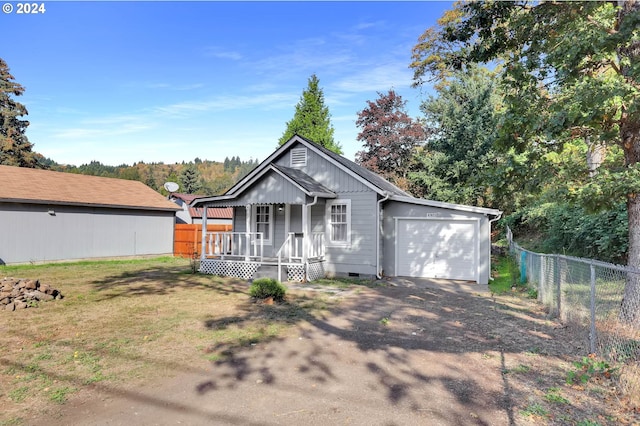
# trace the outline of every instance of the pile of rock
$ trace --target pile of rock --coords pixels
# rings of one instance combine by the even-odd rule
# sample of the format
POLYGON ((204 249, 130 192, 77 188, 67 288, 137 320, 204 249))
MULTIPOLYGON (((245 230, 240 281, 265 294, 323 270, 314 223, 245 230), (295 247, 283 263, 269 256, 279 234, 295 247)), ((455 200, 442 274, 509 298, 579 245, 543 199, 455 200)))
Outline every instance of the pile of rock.
POLYGON ((56 289, 47 284, 42 283, 38 280, 11 278, 3 278, 0 282, 0 309, 4 309, 12 311, 30 307, 37 306, 37 302, 62 299, 63 295, 56 289))

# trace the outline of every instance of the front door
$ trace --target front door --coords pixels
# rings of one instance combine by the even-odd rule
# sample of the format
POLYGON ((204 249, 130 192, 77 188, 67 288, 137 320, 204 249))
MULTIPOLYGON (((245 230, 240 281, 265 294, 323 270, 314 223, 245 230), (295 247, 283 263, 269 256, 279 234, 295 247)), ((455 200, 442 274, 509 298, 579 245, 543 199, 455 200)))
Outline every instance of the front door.
POLYGON ((287 233, 291 232, 299 234, 303 234, 302 223, 302 205, 290 205, 289 207, 288 228, 284 231, 287 233))

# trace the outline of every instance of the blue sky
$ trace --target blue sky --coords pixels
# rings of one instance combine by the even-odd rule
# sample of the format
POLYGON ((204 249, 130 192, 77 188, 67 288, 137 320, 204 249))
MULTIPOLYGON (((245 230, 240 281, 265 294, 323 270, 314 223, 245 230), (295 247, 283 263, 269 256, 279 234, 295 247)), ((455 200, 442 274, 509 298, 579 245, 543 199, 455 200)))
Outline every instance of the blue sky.
POLYGON ((422 90, 410 88, 412 72, 408 67, 412 49, 421 33, 452 6, 450 2, 206 2, 75 2, 46 1, 44 15, 18 15, 15 10, 17 3, 12 1, 13 13, 0 13, 0 29, 12 37, 0 52, 18 83, 24 86, 27 92, 17 99, 29 109, 27 135, 37 151, 60 163, 78 165, 96 160, 108 165, 131 164, 139 161, 169 163, 202 159, 221 161, 228 156, 262 160, 274 150, 312 73, 318 76, 335 129, 335 139, 342 144, 345 156, 351 160, 362 146, 357 140, 356 114, 381 93, 393 88, 406 100, 409 113, 417 118, 421 101, 428 95, 422 90))

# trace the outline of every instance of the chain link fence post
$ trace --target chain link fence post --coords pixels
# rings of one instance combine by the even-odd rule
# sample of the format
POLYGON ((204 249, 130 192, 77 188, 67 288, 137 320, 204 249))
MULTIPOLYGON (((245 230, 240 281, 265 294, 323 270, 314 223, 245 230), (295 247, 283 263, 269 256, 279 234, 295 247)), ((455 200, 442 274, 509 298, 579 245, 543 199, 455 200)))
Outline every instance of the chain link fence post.
POLYGON ((560 277, 560 260, 557 255, 553 255, 553 262, 554 268, 553 270, 555 283, 556 297, 556 306, 558 318, 562 315, 562 293, 560 285, 561 281, 560 277))
POLYGON ((597 338, 596 333, 597 333, 596 328, 596 271, 594 263, 590 263, 590 330, 589 337, 590 349, 590 353, 595 354, 596 352, 596 342, 597 338))

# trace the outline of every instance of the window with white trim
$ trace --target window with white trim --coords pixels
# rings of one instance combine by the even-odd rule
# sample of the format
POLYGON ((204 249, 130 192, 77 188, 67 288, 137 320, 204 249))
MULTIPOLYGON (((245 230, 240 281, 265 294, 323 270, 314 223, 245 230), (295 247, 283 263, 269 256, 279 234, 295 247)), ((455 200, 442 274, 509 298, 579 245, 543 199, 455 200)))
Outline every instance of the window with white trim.
POLYGON ((328 200, 326 204, 327 232, 327 243, 330 245, 349 245, 351 242, 351 200, 328 200))
POLYGON ((271 205, 255 205, 253 208, 253 232, 261 232, 264 244, 271 244, 271 239, 273 228, 273 211, 271 205))

